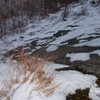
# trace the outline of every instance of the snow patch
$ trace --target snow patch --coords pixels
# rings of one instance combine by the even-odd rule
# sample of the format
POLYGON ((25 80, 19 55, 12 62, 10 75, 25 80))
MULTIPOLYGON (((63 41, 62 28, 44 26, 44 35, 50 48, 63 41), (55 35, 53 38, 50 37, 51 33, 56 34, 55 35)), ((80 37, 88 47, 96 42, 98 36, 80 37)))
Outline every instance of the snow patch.
POLYGON ((47 52, 51 52, 57 50, 59 48, 57 46, 53 45, 49 46, 46 50, 47 52))
POLYGON ((71 54, 67 54, 66 57, 70 57, 70 61, 72 62, 78 60, 85 61, 90 59, 89 54, 90 53, 75 53, 77 54, 73 53, 71 54))
POLYGON ((100 88, 98 87, 92 87, 90 90, 89 97, 93 100, 100 100, 100 88))

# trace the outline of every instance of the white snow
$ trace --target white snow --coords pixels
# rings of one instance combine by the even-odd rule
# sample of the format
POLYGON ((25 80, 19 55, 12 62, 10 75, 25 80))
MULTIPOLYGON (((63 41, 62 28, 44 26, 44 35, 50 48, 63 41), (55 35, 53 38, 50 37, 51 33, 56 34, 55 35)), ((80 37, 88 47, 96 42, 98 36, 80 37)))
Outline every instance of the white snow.
POLYGON ((98 54, 96 55, 100 56, 100 50, 95 50, 95 51, 87 53, 74 53, 68 54, 70 53, 66 54, 65 58, 66 57, 70 57, 70 61, 72 62, 77 60, 86 61, 90 59, 90 54, 98 54))
MULTIPOLYGON (((55 83, 57 84, 61 84, 56 90, 55 88, 55 92, 53 94, 46 96, 46 94, 41 92, 40 90, 33 90, 34 87, 37 86, 35 80, 31 83, 30 82, 30 81, 34 74, 30 75, 29 80, 28 79, 25 83, 21 84, 18 84, 18 83, 13 86, 13 90, 15 87, 15 90, 13 94, 12 96, 11 94, 11 99, 9 100, 35 100, 33 99, 42 100, 66 100, 66 96, 69 94, 71 94, 75 93, 75 90, 80 89, 90 88, 91 92, 90 90, 90 96, 92 98, 94 98, 95 96, 92 97, 91 94, 95 92, 95 94, 93 95, 97 95, 99 92, 98 90, 97 92, 96 86, 97 88, 96 82, 95 84, 97 78, 95 76, 91 75, 83 74, 77 71, 67 71, 55 72, 54 70, 49 70, 49 72, 53 73, 52 72, 54 71, 55 75, 54 74, 53 80, 51 84, 51 86, 55 84, 55 83), (92 90, 94 86, 94 89, 95 87, 94 91, 92 90)), ((47 65, 48 68, 53 67, 51 66, 56 67, 56 64, 50 63, 52 64, 47 65)), ((58 67, 61 66, 57 64, 58 67)), ((50 85, 47 86, 50 87, 50 85)), ((62 65, 62 67, 63 66, 65 65, 62 65)), ((99 100, 98 98, 97 100, 99 100)))
POLYGON ((96 87, 92 87, 90 90, 89 97, 93 100, 100 100, 100 88, 96 87))
POLYGON ((53 45, 49 46, 46 50, 47 52, 51 52, 57 50, 59 48, 57 46, 53 45))
POLYGON ((4 80, 6 80, 8 76, 8 68, 7 64, 1 63, 0 64, 0 91, 3 87, 4 80))
MULTIPOLYGON (((35 87, 37 87, 37 82, 34 80, 31 83, 30 81, 35 78, 34 77, 34 73, 27 72, 25 76, 21 76, 21 75, 19 76, 20 82, 13 85, 13 87, 12 87, 10 92, 12 92, 8 94, 12 94, 12 93, 14 94, 10 96, 10 100, 35 100, 33 99, 42 100, 55 100, 53 99, 60 100, 66 100, 66 96, 70 95, 68 94, 73 94, 78 89, 83 89, 90 88, 89 97, 93 99, 94 100, 99 100, 100 98, 100 88, 98 87, 97 86, 96 82, 97 78, 95 76, 81 73, 82 72, 74 71, 62 71, 58 72, 54 70, 58 68, 63 68, 68 67, 70 66, 60 64, 56 64, 51 62, 48 62, 44 67, 44 69, 47 73, 49 75, 52 77, 53 77, 53 79, 52 83, 45 87, 49 88, 58 84, 60 84, 55 90, 52 94, 48 95, 48 96, 40 90, 34 90, 35 87), (23 77, 28 77, 28 80, 26 82, 22 83, 23 81, 23 77)), ((7 66, 7 64, 1 64, 0 66, 2 66, 0 74, 0 88, 1 86, 0 90, 2 90, 4 83, 3 85, 3 80, 6 80, 8 77, 6 72, 9 72, 4 69, 8 67, 7 66)), ((3 99, 1 100, 7 100, 5 99, 7 98, 3 99)), ((6 69, 7 70, 9 69, 6 69)))
POLYGON ((100 46, 100 38, 95 38, 97 39, 94 39, 90 41, 88 41, 74 45, 75 46, 85 46, 83 45, 90 46, 100 46))
POLYGON ((70 57, 70 61, 72 62, 78 60, 85 61, 90 59, 89 54, 90 53, 75 53, 77 54, 73 53, 71 54, 67 54, 66 57, 70 57))

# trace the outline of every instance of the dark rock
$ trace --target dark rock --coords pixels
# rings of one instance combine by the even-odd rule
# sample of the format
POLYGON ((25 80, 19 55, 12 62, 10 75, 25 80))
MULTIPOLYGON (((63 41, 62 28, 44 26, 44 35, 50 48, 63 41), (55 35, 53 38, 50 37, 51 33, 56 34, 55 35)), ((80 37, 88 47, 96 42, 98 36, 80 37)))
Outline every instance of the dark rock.
POLYGON ((99 57, 98 54, 90 54, 90 59, 94 59, 93 60, 99 57))
POLYGON ((66 100, 91 100, 88 95, 89 93, 89 88, 83 90, 79 89, 75 91, 77 92, 74 94, 69 94, 66 98, 66 100))
POLYGON ((25 38, 21 36, 20 38, 23 39, 25 38))
POLYGON ((69 31, 70 33, 70 30, 61 30, 59 31, 55 34, 52 36, 57 37, 58 37, 68 34, 69 31))
POLYGON ((100 88, 100 78, 98 78, 96 82, 100 88))

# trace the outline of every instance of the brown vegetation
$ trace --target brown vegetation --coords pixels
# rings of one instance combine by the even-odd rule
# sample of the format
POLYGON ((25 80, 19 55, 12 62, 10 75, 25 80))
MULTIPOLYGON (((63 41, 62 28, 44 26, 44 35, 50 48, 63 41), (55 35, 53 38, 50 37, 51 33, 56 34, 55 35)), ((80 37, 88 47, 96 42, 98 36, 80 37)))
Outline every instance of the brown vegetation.
POLYGON ((28 82, 30 84, 35 81, 36 82, 36 86, 31 89, 30 94, 34 91, 38 91, 43 93, 47 96, 52 94, 56 89, 57 88, 61 85, 61 83, 59 84, 55 84, 51 85, 53 81, 53 77, 49 75, 48 74, 44 69, 44 66, 47 62, 47 60, 44 60, 39 58, 26 56, 23 49, 19 52, 21 53, 17 56, 18 58, 18 59, 17 63, 12 63, 14 62, 10 61, 9 66, 9 75, 8 79, 4 81, 5 90, 4 88, 1 92, 0 90, 0 98, 5 97, 6 99, 4 100, 7 100, 7 98, 11 98, 10 97, 23 83, 28 82), (18 87, 13 89, 12 87, 16 84, 18 83, 19 85, 18 87))
POLYGON ((13 31, 18 28, 20 28, 26 25, 27 25, 29 19, 34 17, 35 19, 37 15, 38 17, 43 16, 43 18, 47 16, 49 12, 50 13, 55 12, 59 10, 60 8, 64 6, 65 8, 64 15, 64 17, 66 13, 65 13, 67 9, 67 5, 73 2, 76 2, 80 0, 0 0, 0 35, 2 35, 8 33, 10 32, 8 31, 13 31))

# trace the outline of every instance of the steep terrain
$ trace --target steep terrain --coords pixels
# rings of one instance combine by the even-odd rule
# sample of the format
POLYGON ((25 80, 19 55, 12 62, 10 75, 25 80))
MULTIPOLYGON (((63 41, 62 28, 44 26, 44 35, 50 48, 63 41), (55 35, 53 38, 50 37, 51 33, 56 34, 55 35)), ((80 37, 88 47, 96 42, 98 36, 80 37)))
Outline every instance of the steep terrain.
MULTIPOLYGON (((5 62, 5 59, 8 59, 9 56, 13 55, 13 58, 16 58, 17 53, 20 48, 24 48, 25 52, 29 55, 33 55, 37 57, 44 58, 44 57, 51 58, 50 61, 52 61, 56 63, 63 64, 70 66, 71 67, 64 67, 57 68, 56 66, 56 71, 62 71, 58 73, 64 77, 69 76, 71 79, 71 81, 68 77, 65 81, 70 80, 68 81, 75 85, 74 82, 76 82, 76 86, 73 88, 71 87, 72 90, 83 89, 92 87, 90 90, 89 96, 94 100, 99 100, 100 98, 100 88, 96 88, 97 86, 92 82, 96 82, 96 77, 98 78, 98 84, 100 87, 100 5, 94 4, 87 1, 76 4, 73 4, 69 5, 69 9, 68 11, 69 13, 64 21, 62 19, 63 8, 58 12, 54 14, 50 14, 47 18, 41 20, 34 23, 30 23, 29 25, 19 31, 21 32, 17 34, 17 31, 15 34, 7 35, 3 37, 0 40, 0 56, 1 62, 5 62), (81 82, 77 83, 75 80, 79 81, 81 77, 82 78, 81 82), (91 74, 96 76, 90 76, 86 75, 83 74, 91 74), (61 74, 64 73, 65 76, 61 74), (82 86, 80 84, 84 83, 82 86), (79 88, 77 86, 79 83, 79 88), (69 70, 73 70, 74 71, 69 71, 69 70), (75 78, 79 76, 79 78, 75 78), (89 84, 86 82, 90 82, 89 84), (69 75, 73 74, 72 75, 72 76, 69 75), (87 77, 86 78, 86 79, 83 78, 87 77), (79 72, 76 71, 81 71, 79 72), (89 81, 88 79, 89 76, 89 81)), ((65 87, 62 88, 66 88, 65 94, 67 95, 69 94, 73 94, 74 92, 69 89, 65 87)), ((19 100, 14 98, 16 98, 16 92, 14 96, 11 100, 19 100)), ((58 75, 57 77, 61 77, 57 74, 58 75)), ((50 99, 45 99, 48 100, 52 100, 50 99)), ((69 83, 69 87, 70 89, 70 85, 69 83)), ((61 79, 63 80, 62 76, 61 79)), ((16 91, 19 92, 20 90, 16 91)), ((24 99, 24 100, 28 100, 27 99, 24 99)), ((34 95, 33 98, 35 98, 34 95)), ((32 99, 28 99, 29 100, 31 100, 32 99)), ((23 87, 22 90, 23 92, 23 87)), ((56 80, 56 76, 55 79, 56 80)))

